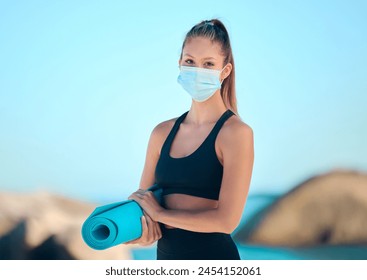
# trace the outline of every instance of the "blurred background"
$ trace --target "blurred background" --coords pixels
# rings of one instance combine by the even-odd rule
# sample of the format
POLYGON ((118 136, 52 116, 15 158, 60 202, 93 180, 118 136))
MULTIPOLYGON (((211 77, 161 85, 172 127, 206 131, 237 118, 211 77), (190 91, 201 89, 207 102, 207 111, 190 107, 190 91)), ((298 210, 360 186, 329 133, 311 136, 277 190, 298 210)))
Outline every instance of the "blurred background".
POLYGON ((193 25, 204 19, 220 18, 230 33, 236 68, 236 84, 239 115, 254 130, 255 158, 252 180, 241 224, 233 235, 244 259, 367 259, 367 227, 365 223, 367 210, 367 35, 366 1, 183 1, 0 1, 0 259, 155 259, 155 246, 143 247, 121 245, 101 252, 88 248, 80 238, 80 225, 97 205, 123 200, 138 187, 145 159, 147 145, 151 131, 160 122, 180 115, 191 107, 191 99, 177 83, 178 61, 184 36, 193 25))

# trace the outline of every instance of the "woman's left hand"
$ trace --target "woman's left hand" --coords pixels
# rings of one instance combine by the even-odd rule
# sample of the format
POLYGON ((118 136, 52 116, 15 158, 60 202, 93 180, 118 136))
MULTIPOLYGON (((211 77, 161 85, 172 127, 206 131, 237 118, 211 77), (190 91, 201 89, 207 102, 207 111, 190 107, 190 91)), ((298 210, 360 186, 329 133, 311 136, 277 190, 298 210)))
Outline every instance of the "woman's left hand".
POLYGON ((140 189, 139 190, 131 194, 128 198, 133 200, 137 202, 151 218, 154 221, 158 222, 158 217, 160 213, 164 211, 164 208, 160 206, 156 199, 151 191, 148 191, 140 189))

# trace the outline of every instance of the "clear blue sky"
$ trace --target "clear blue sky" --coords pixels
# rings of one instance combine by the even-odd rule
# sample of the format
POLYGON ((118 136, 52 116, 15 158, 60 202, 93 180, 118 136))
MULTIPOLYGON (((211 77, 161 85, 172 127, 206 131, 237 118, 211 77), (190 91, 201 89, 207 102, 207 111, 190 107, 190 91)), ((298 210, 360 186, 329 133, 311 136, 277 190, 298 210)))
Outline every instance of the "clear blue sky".
POLYGON ((227 27, 231 37, 236 65, 237 93, 239 113, 244 121, 253 128, 255 139, 255 162, 250 193, 283 192, 309 176, 335 168, 348 168, 367 170, 367 1, 183 1, 0 1, 0 189, 29 191, 39 189, 46 189, 82 199, 122 199, 138 187, 150 132, 157 123, 180 115, 190 107, 191 100, 176 81, 178 73, 177 62, 184 34, 200 20, 218 17, 227 27))

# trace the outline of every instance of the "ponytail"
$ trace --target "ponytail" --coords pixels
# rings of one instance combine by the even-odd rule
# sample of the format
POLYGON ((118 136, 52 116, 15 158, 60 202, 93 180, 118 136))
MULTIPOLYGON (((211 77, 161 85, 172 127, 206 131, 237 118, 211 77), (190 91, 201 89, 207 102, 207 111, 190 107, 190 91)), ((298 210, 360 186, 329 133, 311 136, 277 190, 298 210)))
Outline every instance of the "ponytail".
POLYGON ((184 41, 182 45, 181 54, 181 58, 183 49, 188 39, 196 37, 202 37, 209 38, 212 42, 216 42, 220 44, 222 52, 224 56, 224 66, 228 63, 232 63, 232 69, 229 75, 222 83, 221 89, 220 93, 224 103, 227 108, 232 110, 238 116, 236 93, 235 86, 235 66, 230 42, 229 35, 224 25, 220 20, 216 19, 210 20, 205 20, 199 23, 192 27, 185 37, 184 41))

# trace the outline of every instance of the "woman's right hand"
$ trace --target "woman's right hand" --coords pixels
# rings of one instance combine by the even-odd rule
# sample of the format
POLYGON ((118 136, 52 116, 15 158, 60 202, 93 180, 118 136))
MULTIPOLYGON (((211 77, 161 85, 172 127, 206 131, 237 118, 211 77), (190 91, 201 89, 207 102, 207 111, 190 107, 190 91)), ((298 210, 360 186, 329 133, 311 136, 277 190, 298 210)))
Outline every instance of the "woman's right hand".
POLYGON ((128 244, 138 244, 142 246, 148 246, 150 245, 161 238, 162 236, 161 230, 158 222, 153 221, 144 211, 144 215, 141 217, 142 227, 142 236, 134 240, 123 243, 123 244, 127 245, 128 244))

